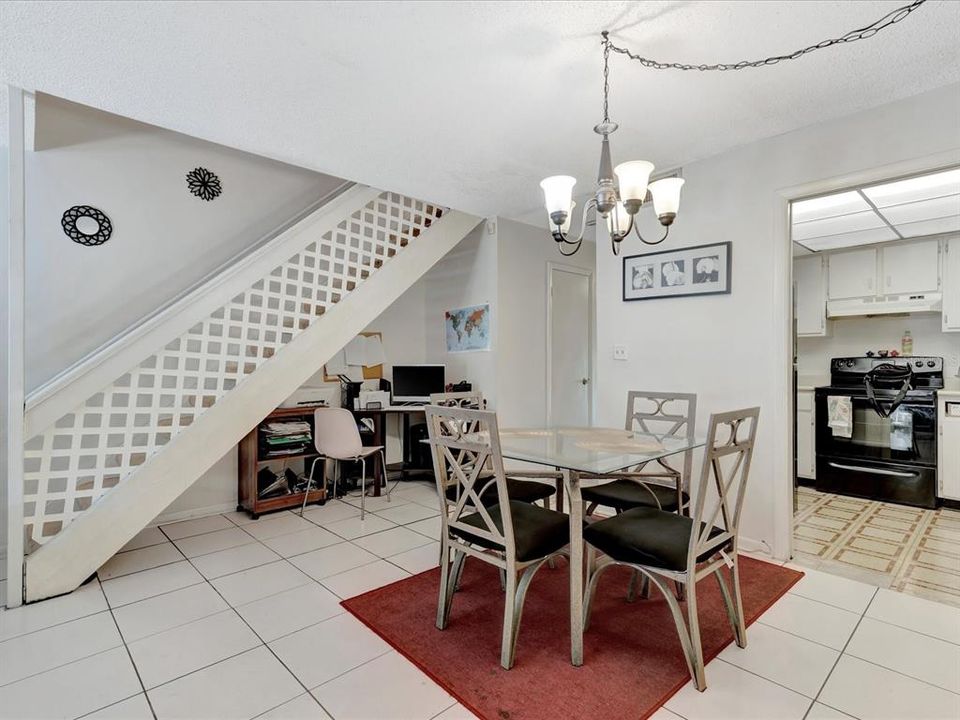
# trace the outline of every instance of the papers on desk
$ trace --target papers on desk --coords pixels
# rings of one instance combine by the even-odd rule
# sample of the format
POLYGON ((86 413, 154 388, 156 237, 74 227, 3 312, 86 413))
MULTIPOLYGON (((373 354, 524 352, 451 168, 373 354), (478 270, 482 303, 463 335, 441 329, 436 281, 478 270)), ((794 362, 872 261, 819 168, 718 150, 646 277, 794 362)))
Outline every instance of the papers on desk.
POLYGON ((326 363, 325 372, 329 376, 345 375, 355 381, 363 380, 363 369, 383 364, 386 360, 381 338, 373 335, 369 336, 358 335, 343 349, 326 363))

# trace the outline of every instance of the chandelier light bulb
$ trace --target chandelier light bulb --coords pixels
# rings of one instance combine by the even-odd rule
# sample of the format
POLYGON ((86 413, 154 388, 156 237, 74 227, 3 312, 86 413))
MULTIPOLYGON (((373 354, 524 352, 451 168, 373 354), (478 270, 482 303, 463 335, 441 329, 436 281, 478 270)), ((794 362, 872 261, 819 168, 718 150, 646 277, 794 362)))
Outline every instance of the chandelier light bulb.
POLYGON ((649 178, 654 169, 654 165, 647 161, 640 160, 621 163, 614 168, 618 181, 620 198, 630 214, 636 214, 646 197, 649 178))
POLYGON ((662 224, 669 225, 675 217, 679 209, 681 187, 684 183, 684 179, 675 177, 661 179, 649 184, 649 188, 653 198, 654 209, 662 224))
POLYGON ((623 202, 618 201, 614 209, 607 215, 607 226, 611 237, 623 236, 631 229, 631 216, 623 202))
POLYGON ((573 188, 577 180, 571 176, 561 175, 546 177, 540 182, 540 186, 543 190, 546 210, 554 225, 562 225, 568 222, 572 209, 572 194, 573 188))

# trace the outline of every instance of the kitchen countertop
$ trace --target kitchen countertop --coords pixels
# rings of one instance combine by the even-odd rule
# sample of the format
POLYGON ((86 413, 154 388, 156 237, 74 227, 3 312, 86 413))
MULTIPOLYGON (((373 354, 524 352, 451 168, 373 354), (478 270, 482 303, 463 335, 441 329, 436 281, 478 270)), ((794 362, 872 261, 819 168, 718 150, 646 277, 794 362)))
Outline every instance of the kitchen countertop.
POLYGON ((817 387, 830 385, 830 379, 828 375, 797 375, 797 392, 808 391, 812 391, 817 387))
POLYGON ((960 378, 956 377, 947 377, 945 380, 945 385, 944 389, 938 391, 938 397, 960 398, 960 378))

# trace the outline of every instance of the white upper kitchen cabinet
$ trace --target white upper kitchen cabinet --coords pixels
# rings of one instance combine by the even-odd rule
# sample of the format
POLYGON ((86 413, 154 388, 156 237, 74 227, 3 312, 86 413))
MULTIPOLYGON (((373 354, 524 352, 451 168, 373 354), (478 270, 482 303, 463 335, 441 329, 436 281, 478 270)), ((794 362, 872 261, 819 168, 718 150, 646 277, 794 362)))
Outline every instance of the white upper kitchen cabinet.
POLYGON ((828 294, 830 300, 835 300, 875 296, 878 292, 876 288, 878 251, 874 248, 834 253, 829 256, 829 273, 828 294))
POLYGON ((955 236, 943 241, 943 295, 942 326, 943 332, 960 332, 960 236, 955 236))
POLYGON ((798 337, 811 336, 824 336, 828 334, 828 323, 826 319, 826 258, 821 255, 797 258, 794 261, 794 272, 796 333, 798 337))
POLYGON ((938 239, 934 239, 887 246, 881 249, 881 266, 879 294, 888 295, 914 294, 939 291, 940 285, 940 243, 938 239))

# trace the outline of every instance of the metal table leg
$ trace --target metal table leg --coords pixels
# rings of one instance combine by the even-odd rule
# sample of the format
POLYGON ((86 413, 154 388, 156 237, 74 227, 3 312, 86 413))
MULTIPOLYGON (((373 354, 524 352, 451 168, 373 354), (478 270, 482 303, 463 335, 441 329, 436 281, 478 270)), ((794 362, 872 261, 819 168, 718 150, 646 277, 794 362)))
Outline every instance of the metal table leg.
POLYGON ((564 477, 569 507, 570 529, 570 560, 569 564, 570 580, 570 620, 571 642, 571 661, 574 666, 581 666, 583 662, 583 598, 584 594, 583 579, 583 508, 579 484, 579 473, 573 470, 564 470, 564 477))

